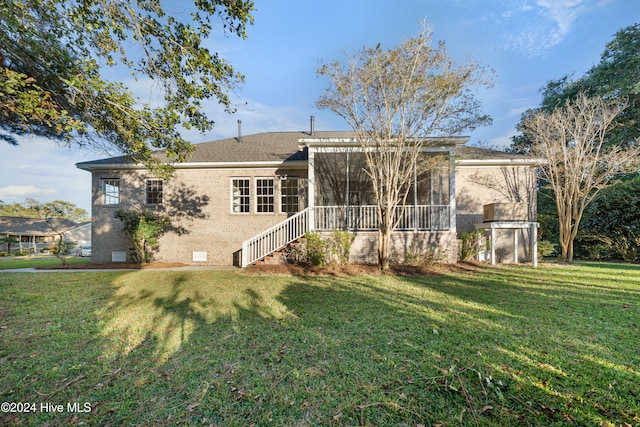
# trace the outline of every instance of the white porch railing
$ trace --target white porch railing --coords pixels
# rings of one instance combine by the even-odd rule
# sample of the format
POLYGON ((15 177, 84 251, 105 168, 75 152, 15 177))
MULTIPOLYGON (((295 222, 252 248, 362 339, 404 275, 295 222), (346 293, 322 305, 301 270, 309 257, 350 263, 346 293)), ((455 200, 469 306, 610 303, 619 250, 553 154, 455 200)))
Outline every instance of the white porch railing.
MULTIPOLYGON (((378 218, 376 205, 365 205, 363 206, 319 206, 314 208, 314 230, 328 230, 345 229, 359 231, 378 230, 378 218)), ((396 207, 396 218, 401 215, 400 220, 396 229, 401 231, 408 230, 441 231, 450 229, 450 207, 446 205, 410 205, 396 207)))
POLYGON ((308 208, 301 211, 261 233, 243 242, 241 254, 241 266, 245 267, 269 255, 305 235, 309 228, 309 210, 308 208))
MULTIPOLYGON (((241 266, 245 267, 283 248, 290 243, 302 237, 311 229, 323 231, 334 230, 369 231, 378 230, 377 206, 371 205, 364 206, 318 206, 313 208, 314 219, 313 227, 310 227, 310 208, 305 209, 288 218, 265 231, 243 242, 241 253, 241 266)), ((446 231, 450 229, 450 207, 446 205, 420 205, 416 206, 401 206, 396 209, 395 215, 402 215, 396 230, 446 231)))

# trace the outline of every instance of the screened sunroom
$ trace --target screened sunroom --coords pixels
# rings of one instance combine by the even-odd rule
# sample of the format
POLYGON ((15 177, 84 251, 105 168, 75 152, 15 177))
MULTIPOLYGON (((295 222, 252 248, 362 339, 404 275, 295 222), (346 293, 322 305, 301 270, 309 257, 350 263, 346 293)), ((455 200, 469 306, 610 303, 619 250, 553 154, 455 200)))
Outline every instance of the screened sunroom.
MULTIPOLYGON (((354 140, 345 139, 331 140, 307 139, 303 141, 308 148, 309 168, 309 203, 311 210, 313 228, 317 230, 332 230, 371 231, 379 229, 379 221, 375 194, 371 180, 367 172, 366 157, 362 147, 354 140)), ((455 201, 453 161, 453 148, 456 143, 466 142, 466 138, 448 138, 435 140, 423 149, 417 161, 405 166, 411 169, 411 183, 406 187, 407 195, 405 202, 394 211, 394 218, 399 220, 396 231, 455 231, 455 201)))

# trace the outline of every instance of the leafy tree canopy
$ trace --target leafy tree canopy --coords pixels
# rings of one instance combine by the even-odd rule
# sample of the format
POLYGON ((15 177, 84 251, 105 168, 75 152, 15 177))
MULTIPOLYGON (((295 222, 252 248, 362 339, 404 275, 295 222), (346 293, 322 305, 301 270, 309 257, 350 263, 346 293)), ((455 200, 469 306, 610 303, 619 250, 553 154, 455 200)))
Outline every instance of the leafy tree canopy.
POLYGON ((567 100, 573 100, 581 93, 591 97, 597 96, 607 99, 616 99, 627 103, 627 107, 617 118, 617 126, 609 132, 607 144, 626 145, 640 137, 640 24, 635 24, 618 31, 612 40, 606 46, 598 63, 578 79, 574 79, 569 75, 548 82, 546 86, 541 91, 543 97, 540 107, 525 112, 517 128, 523 133, 515 136, 510 151, 527 153, 531 142, 522 124, 538 111, 550 112, 557 107, 565 104, 567 100))
POLYGON ((603 190, 594 201, 585 211, 585 218, 581 233, 586 240, 595 239, 609 246, 612 251, 626 261, 633 262, 640 258, 640 174, 631 174, 621 181, 603 190))
POLYGON ((211 129, 214 124, 202 111, 201 101, 215 99, 230 112, 232 107, 228 93, 244 80, 229 63, 206 47, 206 40, 216 29, 213 22, 216 17, 225 33, 246 38, 246 25, 252 23, 253 0, 197 0, 187 4, 185 12, 173 15, 156 0, 6 0, 0 7, 0 130, 0 139, 16 144, 15 135, 27 133, 49 137, 82 145, 114 147, 138 160, 152 165, 150 153, 155 148, 165 149, 170 158, 181 161, 189 155, 191 145, 180 136, 180 128, 193 128, 203 132, 211 129), (162 105, 154 105, 137 100, 123 83, 109 80, 109 75, 124 67, 137 79, 151 79, 163 96, 162 105))
POLYGON ((49 217, 55 217, 68 219, 77 222, 87 222, 90 218, 86 210, 78 207, 74 204, 69 202, 59 200, 55 200, 51 202, 43 203, 31 198, 27 198, 22 204, 16 202, 8 204, 0 201, 0 216, 26 217, 29 218, 43 218, 45 214, 49 217))

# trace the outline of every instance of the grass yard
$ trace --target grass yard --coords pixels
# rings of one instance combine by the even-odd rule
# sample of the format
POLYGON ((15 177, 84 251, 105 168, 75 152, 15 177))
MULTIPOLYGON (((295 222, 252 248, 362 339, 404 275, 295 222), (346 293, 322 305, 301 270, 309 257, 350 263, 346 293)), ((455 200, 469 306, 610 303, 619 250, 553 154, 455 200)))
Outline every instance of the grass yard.
MULTIPOLYGON (((0 270, 4 270, 26 268, 34 268, 43 267, 60 266, 62 261, 54 256, 45 256, 39 255, 37 256, 23 256, 17 257, 13 256, 9 257, 0 257, 0 270)), ((87 264, 90 262, 90 258, 84 258, 73 256, 64 256, 68 264, 87 264)))
POLYGON ((0 425, 63 425, 83 423, 87 425, 321 425, 564 426, 571 425, 614 426, 640 425, 640 265, 589 264, 571 267, 547 265, 535 270, 525 267, 479 267, 428 276, 260 276, 238 271, 155 271, 75 273, 0 273, 0 401, 14 403, 0 412, 0 425), (5 410, 32 410, 29 415, 5 410))

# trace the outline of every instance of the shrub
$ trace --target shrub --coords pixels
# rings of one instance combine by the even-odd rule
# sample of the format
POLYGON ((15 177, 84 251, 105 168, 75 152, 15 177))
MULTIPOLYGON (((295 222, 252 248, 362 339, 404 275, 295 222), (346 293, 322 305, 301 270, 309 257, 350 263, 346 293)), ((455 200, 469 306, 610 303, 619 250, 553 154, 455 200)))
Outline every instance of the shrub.
POLYGON ((637 173, 625 178, 621 181, 601 191, 594 201, 585 209, 583 222, 581 224, 581 235, 578 239, 583 247, 587 245, 586 251, 590 258, 607 258, 616 257, 628 262, 636 262, 640 257, 640 196, 640 177, 637 173), (590 249, 588 246, 598 246, 590 249))
POLYGON ((460 260, 464 261, 468 261, 474 258, 479 252, 479 243, 484 233, 480 230, 472 230, 474 231, 462 233, 461 235, 460 260))
POLYGON ((3 251, 1 252, 0 253, 0 257, 5 257, 7 256, 7 252, 3 251))
POLYGON ((584 247, 583 250, 587 259, 599 261, 602 260, 614 259, 614 253, 610 246, 604 243, 598 242, 592 243, 584 247))
POLYGON ((347 231, 334 231, 330 239, 330 250, 334 260, 339 264, 345 264, 349 263, 350 253, 352 244, 355 237, 351 232, 347 231))
POLYGON ((597 238, 608 246, 614 253, 618 255, 626 262, 636 262, 640 257, 640 235, 630 235, 631 233, 626 234, 620 233, 616 233, 611 236, 600 236, 597 238))
POLYGON ((444 261, 447 256, 446 250, 439 245, 435 244, 430 244, 424 249, 417 248, 417 246, 413 239, 408 249, 405 253, 404 263, 409 265, 418 266, 435 264, 444 261))
POLYGON ((305 234, 305 242, 307 258, 308 263, 314 266, 321 266, 325 264, 329 261, 330 248, 326 240, 323 239, 319 232, 312 231, 305 234))
POLYGON ((556 246, 554 243, 547 241, 543 240, 538 242, 537 245, 538 256, 539 258, 551 256, 554 252, 556 250, 556 246))
POLYGON ((153 254, 159 247, 159 238, 171 225, 171 219, 166 215, 147 211, 125 210, 119 210, 113 215, 124 223, 124 233, 129 239, 132 246, 130 250, 134 262, 141 264, 152 261, 153 254))
POLYGON ((306 233, 302 243, 291 247, 285 257, 289 262, 301 264, 309 264, 315 266, 320 266, 333 263, 341 264, 345 264, 349 262, 351 246, 355 237, 353 234, 347 231, 334 231, 330 236, 324 237, 320 232, 314 231, 306 233))

